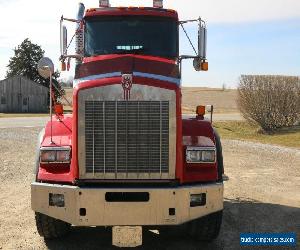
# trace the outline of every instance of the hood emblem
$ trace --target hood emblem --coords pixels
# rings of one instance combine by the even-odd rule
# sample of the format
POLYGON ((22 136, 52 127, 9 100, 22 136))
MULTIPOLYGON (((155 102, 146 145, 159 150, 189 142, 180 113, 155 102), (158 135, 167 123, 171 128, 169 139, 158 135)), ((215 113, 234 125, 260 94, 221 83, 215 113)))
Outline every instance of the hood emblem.
POLYGON ((133 82, 133 78, 132 74, 123 74, 122 77, 122 85, 124 93, 124 100, 129 100, 130 98, 130 93, 132 86, 133 82))

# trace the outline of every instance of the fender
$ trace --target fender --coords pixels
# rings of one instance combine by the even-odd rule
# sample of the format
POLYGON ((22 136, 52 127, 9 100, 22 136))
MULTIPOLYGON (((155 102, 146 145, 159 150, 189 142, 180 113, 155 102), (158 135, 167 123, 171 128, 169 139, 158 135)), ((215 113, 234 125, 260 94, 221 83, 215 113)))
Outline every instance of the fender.
POLYGON ((224 169, 223 158, 222 147, 221 140, 219 134, 215 128, 213 128, 215 136, 216 142, 216 149, 217 157, 218 175, 218 182, 223 182, 224 169))
POLYGON ((194 117, 196 118, 183 119, 183 144, 182 148, 183 156, 183 183, 206 182, 216 182, 219 178, 218 167, 218 163, 186 163, 186 156, 185 154, 187 146, 214 147, 215 147, 218 153, 216 142, 216 135, 214 130, 210 121, 194 117))
POLYGON ((45 128, 43 128, 40 132, 38 136, 38 139, 35 153, 35 157, 34 172, 33 172, 35 175, 35 181, 37 181, 38 177, 39 166, 40 164, 39 165, 40 159, 39 161, 40 155, 40 150, 41 144, 43 140, 45 133, 45 128))
POLYGON ((61 116, 54 115, 52 123, 52 137, 51 134, 51 123, 50 121, 47 123, 43 134, 41 134, 39 146, 37 150, 37 160, 38 170, 36 174, 37 176, 37 181, 41 181, 62 182, 66 183, 70 182, 72 183, 74 179, 72 168, 72 158, 70 164, 64 164, 63 166, 59 165, 60 166, 46 165, 47 164, 41 165, 39 162, 39 152, 41 147, 53 147, 68 146, 72 148, 72 115, 59 115, 61 116))

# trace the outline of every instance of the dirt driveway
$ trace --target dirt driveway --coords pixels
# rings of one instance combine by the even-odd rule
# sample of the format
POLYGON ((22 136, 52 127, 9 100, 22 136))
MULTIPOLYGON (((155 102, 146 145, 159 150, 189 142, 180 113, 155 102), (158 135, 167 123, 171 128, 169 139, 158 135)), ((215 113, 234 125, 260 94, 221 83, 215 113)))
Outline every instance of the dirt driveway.
MULTIPOLYGON (((299 240, 300 234, 300 150, 284 148, 252 143, 235 141, 223 141, 226 174, 231 178, 225 185, 225 207, 223 224, 220 236, 214 243, 201 245, 188 239, 168 238, 163 238, 159 235, 152 232, 145 232, 144 237, 144 245, 136 249, 239 249, 239 232, 297 232, 299 240)), ((111 236, 110 231, 96 228, 75 228, 66 239, 46 242, 37 234, 34 222, 33 213, 30 208, 30 183, 32 179, 34 156, 37 135, 40 129, 36 128, 9 128, 0 130, 0 249, 117 249, 111 246, 111 236)))

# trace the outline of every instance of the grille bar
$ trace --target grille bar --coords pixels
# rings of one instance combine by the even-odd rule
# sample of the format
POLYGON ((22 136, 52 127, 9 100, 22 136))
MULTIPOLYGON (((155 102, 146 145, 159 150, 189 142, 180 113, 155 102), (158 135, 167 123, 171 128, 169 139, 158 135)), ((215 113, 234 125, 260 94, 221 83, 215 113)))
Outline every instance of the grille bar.
POLYGON ((161 153, 162 149, 162 104, 160 101, 160 176, 162 173, 162 151, 161 153))
POLYGON ((85 128, 86 160, 86 173, 94 173, 115 174, 115 179, 120 172, 126 174, 127 178, 129 173, 146 174, 156 173, 161 175, 169 172, 169 101, 85 101, 85 118, 86 124, 85 128))
MULTIPOLYGON (((117 168, 118 152, 118 135, 119 134, 115 133, 115 178, 117 178, 117 168)), ((116 109, 115 114, 115 131, 117 131, 118 123, 117 115, 118 111, 117 101, 116 103, 115 101, 115 111, 116 109)))

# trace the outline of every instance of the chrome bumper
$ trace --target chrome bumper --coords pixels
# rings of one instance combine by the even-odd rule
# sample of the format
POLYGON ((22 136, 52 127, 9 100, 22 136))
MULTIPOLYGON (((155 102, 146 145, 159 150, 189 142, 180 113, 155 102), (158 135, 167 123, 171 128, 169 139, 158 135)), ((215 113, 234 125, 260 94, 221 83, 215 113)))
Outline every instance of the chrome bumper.
POLYGON ((77 226, 96 226, 151 225, 177 225, 209 214, 223 209, 223 184, 219 183, 213 184, 188 186, 169 188, 82 188, 74 186, 39 183, 35 182, 31 184, 31 204, 34 211, 62 220, 77 226), (149 193, 149 201, 139 202, 107 202, 105 197, 107 192, 145 192, 149 193), (190 207, 190 194, 206 193, 206 204, 202 206, 190 207), (49 201, 50 194, 64 194, 64 207, 50 206, 49 201), (83 208, 86 213, 85 215, 80 214, 83 208), (172 212, 170 215, 170 207, 172 212))

